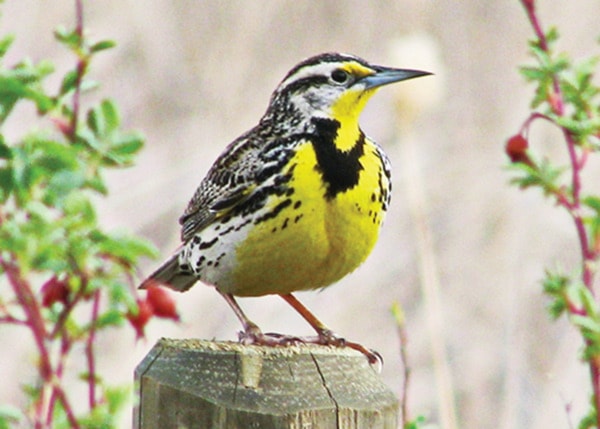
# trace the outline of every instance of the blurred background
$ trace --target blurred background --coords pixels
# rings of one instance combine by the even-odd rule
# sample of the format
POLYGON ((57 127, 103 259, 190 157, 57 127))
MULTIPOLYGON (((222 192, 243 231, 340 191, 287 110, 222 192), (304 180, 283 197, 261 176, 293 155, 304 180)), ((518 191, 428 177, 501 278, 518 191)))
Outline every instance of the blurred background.
MULTIPOLYGON (((108 227, 135 231, 155 243, 164 259, 180 243, 177 219, 214 159, 230 141, 255 124, 266 108, 271 92, 289 69, 301 59, 327 50, 354 53, 376 64, 430 70, 436 75, 386 88, 371 101, 361 120, 363 129, 383 146, 393 162, 394 186, 392 205, 379 243, 365 264, 351 275, 322 292, 299 293, 298 297, 337 332, 379 351, 384 357, 383 379, 399 394, 402 380, 398 333, 389 308, 397 301, 405 310, 411 380, 408 409, 441 424, 440 396, 455 402, 459 428, 565 428, 588 408, 588 370, 577 360, 580 338, 564 321, 549 322, 539 282, 546 266, 574 270, 579 257, 575 232, 566 214, 542 199, 538 191, 522 192, 508 185, 510 177, 503 149, 506 138, 517 132, 527 115, 532 89, 519 77, 517 66, 528 62, 526 41, 533 35, 518 0, 460 1, 221 1, 109 0, 85 3, 85 24, 94 39, 116 39, 118 47, 98 56, 90 75, 103 85, 93 97, 113 97, 121 108, 125 123, 146 135, 146 145, 135 167, 110 175, 111 195, 100 202, 102 220, 108 227), (439 379, 444 366, 435 350, 444 347, 449 377, 439 379)), ((175 295, 184 321, 179 325, 152 320, 146 340, 135 342, 133 329, 114 330, 100 339, 100 366, 110 383, 129 383, 136 365, 161 336, 235 339, 240 325, 221 297, 211 288, 199 284, 185 295, 175 295)), ((48 84, 57 86, 62 71, 72 66, 74 59, 52 39, 52 30, 59 25, 72 26, 74 19, 73 1, 7 0, 2 7, 1 33, 14 32, 17 39, 7 58, 8 65, 25 57, 52 60, 60 71, 48 84)), ((560 48, 578 57, 596 54, 600 5, 596 0, 538 1, 544 25, 557 25, 561 33, 560 48)), ((32 342, 14 327, 0 326, 0 403, 20 404, 19 384, 31 379, 32 342)), ((266 330, 311 335, 310 328, 279 298, 240 299, 249 316, 266 330)), ((534 145, 559 157, 563 154, 557 131, 535 125, 534 145)), ((14 138, 30 125, 12 121, 4 131, 14 138)), ((148 274, 160 261, 148 261, 140 270, 148 274)))

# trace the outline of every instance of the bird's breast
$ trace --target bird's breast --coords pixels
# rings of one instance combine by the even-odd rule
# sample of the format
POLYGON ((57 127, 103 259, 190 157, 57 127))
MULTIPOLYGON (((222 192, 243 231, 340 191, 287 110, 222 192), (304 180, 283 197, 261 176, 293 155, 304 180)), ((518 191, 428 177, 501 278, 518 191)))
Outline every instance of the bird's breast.
POLYGON ((294 155, 281 173, 286 174, 292 171, 287 193, 270 197, 265 207, 253 215, 252 220, 244 227, 245 235, 235 246, 234 262, 228 264, 234 268, 226 280, 217 285, 221 290, 242 296, 255 296, 325 287, 335 282, 359 266, 369 254, 375 244, 384 215, 389 187, 389 181, 376 147, 365 143, 363 154, 356 160, 360 164, 359 179, 355 185, 332 196, 328 193, 328 184, 319 165, 318 154, 311 142, 307 141, 298 146, 294 155))

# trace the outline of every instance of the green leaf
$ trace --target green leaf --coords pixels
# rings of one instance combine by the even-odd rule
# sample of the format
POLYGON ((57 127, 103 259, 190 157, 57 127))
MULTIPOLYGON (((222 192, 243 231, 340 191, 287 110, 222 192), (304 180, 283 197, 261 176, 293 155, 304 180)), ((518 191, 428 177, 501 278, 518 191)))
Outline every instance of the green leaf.
POLYGON ((97 52, 104 50, 110 49, 116 46, 116 42, 115 42, 111 40, 103 40, 105 41, 101 41, 94 44, 90 47, 90 51, 94 53, 97 52))
POLYGON ((75 29, 69 30, 62 26, 58 26, 54 32, 55 38, 60 42, 64 44, 71 49, 74 50, 80 46, 81 42, 81 38, 75 29))
POLYGON ((510 168, 521 172, 519 176, 511 179, 511 183, 518 186, 523 189, 535 186, 541 188, 545 195, 551 195, 560 191, 560 184, 558 180, 562 174, 567 169, 564 167, 557 167, 553 165, 546 159, 544 159, 534 167, 522 163, 512 164, 510 168))
POLYGON ((9 167, 4 168, 0 168, 0 203, 5 203, 12 191, 13 187, 12 175, 13 175, 12 169, 9 167))
POLYGON ((520 73, 523 75, 526 80, 532 81, 536 81, 544 79, 547 75, 547 74, 539 69, 539 68, 531 66, 524 66, 519 68, 520 73))
POLYGON ((593 393, 590 399, 589 409, 587 413, 581 420, 577 428, 580 429, 591 429, 596 428, 597 420, 597 412, 595 404, 595 398, 593 393))
POLYGON ((103 154, 103 146, 102 142, 98 137, 89 127, 82 126, 78 127, 76 135, 77 141, 81 143, 87 147, 87 148, 92 150, 92 153, 99 154, 97 153, 103 154))
POLYGON ((28 64, 20 64, 13 69, 4 73, 0 74, 0 121, 4 121, 16 103, 20 99, 29 99, 36 103, 36 106, 42 114, 53 108, 55 103, 53 99, 45 94, 39 83, 45 76, 51 72, 53 68, 50 63, 44 62, 35 67, 28 64))
POLYGON ((4 122, 12 110, 17 101, 21 98, 24 98, 27 91, 27 86, 17 78, 13 77, 0 76, 0 123, 4 122))
POLYGON ((12 44, 14 40, 14 35, 10 34, 9 34, 0 39, 0 57, 4 57, 4 56, 12 44))
POLYGON ((11 163, 11 179, 16 195, 18 205, 22 205, 30 198, 31 192, 31 188, 34 182, 34 175, 32 171, 33 170, 28 153, 22 146, 15 146, 13 149, 13 159, 11 163))
POLYGON ((548 44, 552 44, 558 40, 560 36, 559 32, 557 27, 553 26, 551 27, 550 27, 546 33, 546 39, 548 44))
POLYGON ((63 170, 75 170, 79 165, 77 157, 77 151, 70 146, 68 146, 60 142, 43 138, 38 139, 36 138, 32 143, 35 147, 35 151, 39 153, 35 165, 42 166, 50 172, 57 172, 63 170))
POLYGON ((568 309, 567 299, 570 283, 570 279, 564 275, 557 273, 546 271, 544 279, 542 283, 544 291, 547 294, 552 298, 547 308, 550 315, 553 319, 558 319, 568 309))
POLYGON ((71 70, 64 74, 59 91, 62 96, 74 90, 77 82, 78 74, 77 70, 71 70))
POLYGON ((96 89, 100 86, 99 82, 89 79, 82 79, 80 87, 81 91, 84 93, 92 91, 96 89))
POLYGON ((589 195, 591 196, 587 196, 582 199, 582 203, 587 206, 594 210, 597 214, 600 214, 600 197, 589 195))
POLYGON ((156 248, 147 241, 139 238, 122 234, 112 236, 108 235, 101 236, 102 238, 99 242, 99 248, 101 253, 104 253, 129 264, 134 264, 140 256, 152 257, 156 257, 158 253, 156 248))
POLYGON ((584 347, 582 355, 582 359, 586 361, 590 361, 597 358, 600 354, 600 349, 599 340, 597 336, 594 337, 592 334, 588 333, 587 334, 582 332, 583 337, 590 340, 584 347))
POLYGON ((573 325, 580 328, 581 331, 584 336, 585 337, 590 340, 596 340, 600 339, 600 323, 587 316, 575 315, 571 315, 570 319, 573 325))
POLYGON ((131 163, 133 154, 134 156, 143 146, 143 138, 138 134, 132 133, 121 137, 117 141, 110 149, 108 155, 110 159, 120 165, 125 165, 131 163))
POLYGON ((555 122, 560 126, 568 130, 578 138, 584 137, 590 134, 595 132, 600 129, 600 118, 582 119, 567 117, 555 117, 555 122))
POLYGON ((556 320, 562 316, 568 308, 566 300, 562 297, 556 297, 548 304, 547 309, 552 319, 556 320))
POLYGON ((96 214, 94 207, 87 196, 82 192, 71 192, 64 201, 63 208, 65 214, 72 218, 78 219, 82 224, 91 226, 97 221, 96 214))
POLYGON ((406 422, 406 423, 403 429, 433 429, 438 427, 436 426, 427 424, 426 419, 424 416, 419 416, 414 419, 410 421, 406 422))
MULTIPOLYGON (((132 293, 132 288, 119 279, 118 278, 110 282, 105 281, 104 290, 107 290, 109 295, 109 302, 112 307, 120 309, 124 306, 128 312, 134 311, 137 315, 138 305, 135 297, 132 293)), ((122 266, 118 268, 122 268, 122 266)))
POLYGON ((23 420, 24 416, 21 410, 17 408, 7 405, 2 405, 0 408, 0 429, 8 429, 12 428, 23 420))
POLYGON ((127 405, 128 405, 131 394, 131 389, 129 385, 127 385, 120 387, 107 387, 105 390, 105 397, 108 404, 108 408, 111 413, 115 414, 123 409, 127 405))
POLYGON ((100 329, 111 326, 121 326, 125 319, 123 312, 115 309, 110 309, 100 315, 99 316, 96 321, 96 328, 100 329))
POLYGON ((53 205, 58 205, 72 192, 80 190, 80 189, 85 181, 82 171, 74 171, 64 170, 56 173, 51 176, 45 191, 44 201, 48 204, 53 205))
POLYGON ((4 159, 7 160, 12 158, 12 153, 11 149, 5 142, 4 136, 0 134, 0 159, 4 159))
POLYGON ((103 100, 99 105, 93 108, 88 111, 87 120, 88 127, 92 130, 97 137, 107 137, 118 128, 120 121, 119 113, 114 103, 110 100, 103 100))
POLYGON ((120 123, 120 116, 117 108, 113 101, 109 99, 105 99, 101 102, 100 107, 104 122, 106 127, 107 133, 111 133, 119 127, 120 123))
POLYGON ((579 298, 589 318, 600 324, 600 319, 595 298, 590 290, 582 284, 578 285, 579 298))
POLYGON ((104 124, 103 119, 101 112, 98 108, 93 108, 88 111, 86 121, 89 128, 95 135, 97 137, 103 136, 105 133, 105 129, 106 129, 104 124))
POLYGON ((92 177, 87 179, 85 185, 86 187, 95 191, 103 195, 107 195, 108 193, 108 189, 105 184, 103 179, 99 173, 98 173, 92 177))

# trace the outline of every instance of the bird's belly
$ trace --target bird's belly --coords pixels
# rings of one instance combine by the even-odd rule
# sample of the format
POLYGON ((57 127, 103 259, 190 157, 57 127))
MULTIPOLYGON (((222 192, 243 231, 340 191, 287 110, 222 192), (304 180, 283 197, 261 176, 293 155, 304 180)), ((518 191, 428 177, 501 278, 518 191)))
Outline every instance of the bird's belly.
POLYGON ((240 296, 254 296, 279 293, 289 293, 295 291, 325 287, 335 282, 359 266, 370 252, 378 236, 379 225, 353 207, 343 207, 344 203, 311 204, 306 202, 296 209, 291 207, 281 212, 279 216, 271 222, 257 225, 249 233, 246 239, 237 246, 235 267, 229 283, 218 285, 219 289, 240 296))
POLYGON ((188 254, 185 259, 196 262, 191 264, 197 276, 205 282, 216 286, 220 291, 240 296, 259 296, 269 294, 283 294, 295 291, 322 288, 337 281, 358 267, 367 257, 377 240, 385 209, 382 201, 381 176, 378 162, 370 165, 368 159, 363 161, 366 168, 358 185, 331 198, 326 197, 326 185, 316 168, 313 152, 307 150, 308 154, 304 157, 302 152, 288 168, 294 169, 294 178, 290 183, 291 193, 284 195, 271 195, 266 205, 241 222, 239 219, 222 223, 217 231, 214 226, 202 232, 202 237, 194 247, 188 245, 188 254))
MULTIPOLYGON (((297 157, 294 179, 289 186, 295 191, 287 198, 290 202, 275 216, 252 226, 247 236, 236 248, 234 269, 229 283, 217 286, 222 290, 241 296, 251 296, 280 293, 289 293, 294 291, 321 288, 334 283, 355 269, 366 259, 377 239, 384 212, 381 202, 373 195, 380 196, 378 175, 366 174, 358 186, 331 198, 327 198, 325 185, 320 174, 316 171, 312 151, 308 155, 297 157)), ((281 204, 283 197, 279 197, 271 203, 271 207, 281 204)))

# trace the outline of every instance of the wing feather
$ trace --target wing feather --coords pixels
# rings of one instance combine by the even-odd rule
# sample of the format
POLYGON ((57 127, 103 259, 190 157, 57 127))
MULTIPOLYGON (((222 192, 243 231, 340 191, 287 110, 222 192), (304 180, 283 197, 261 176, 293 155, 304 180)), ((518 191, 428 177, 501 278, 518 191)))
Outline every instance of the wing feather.
POLYGON ((256 186, 254 180, 259 170, 258 153, 259 141, 248 139, 249 135, 253 135, 254 130, 250 130, 230 144, 215 162, 199 186, 179 221, 182 226, 181 236, 182 242, 187 242, 198 232, 205 228, 218 218, 225 215, 232 209, 246 200, 256 186))

